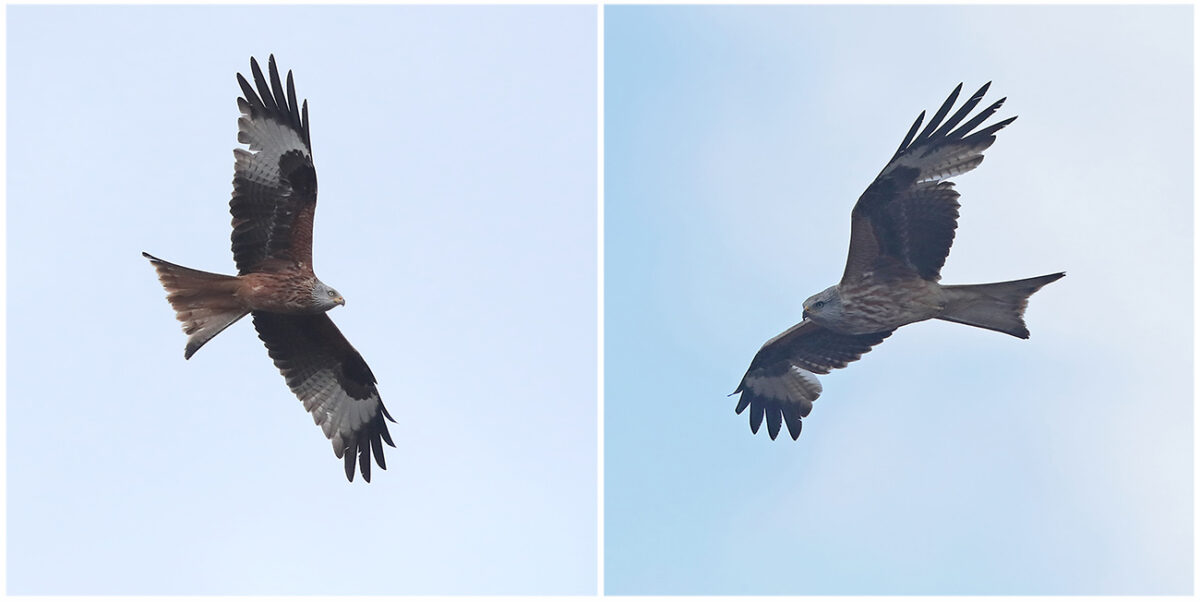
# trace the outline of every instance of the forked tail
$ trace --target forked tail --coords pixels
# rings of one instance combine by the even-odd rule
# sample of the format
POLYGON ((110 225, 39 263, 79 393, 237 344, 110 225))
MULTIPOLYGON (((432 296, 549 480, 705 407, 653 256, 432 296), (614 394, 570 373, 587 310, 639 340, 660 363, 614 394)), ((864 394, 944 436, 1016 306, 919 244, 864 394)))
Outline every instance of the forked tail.
POLYGON ((235 296, 239 283, 236 277, 195 270, 167 262, 143 252, 143 256, 150 260, 168 294, 167 298, 176 312, 176 317, 182 324, 184 331, 189 337, 185 350, 185 359, 190 357, 209 340, 249 312, 235 296))
POLYGON ((1024 339, 1029 338, 1029 332, 1024 322, 1023 317, 1029 297, 1044 286, 1065 276, 1065 271, 1033 278, 988 284, 943 286, 943 290, 946 294, 947 304, 939 319, 956 322, 1001 332, 1024 339))

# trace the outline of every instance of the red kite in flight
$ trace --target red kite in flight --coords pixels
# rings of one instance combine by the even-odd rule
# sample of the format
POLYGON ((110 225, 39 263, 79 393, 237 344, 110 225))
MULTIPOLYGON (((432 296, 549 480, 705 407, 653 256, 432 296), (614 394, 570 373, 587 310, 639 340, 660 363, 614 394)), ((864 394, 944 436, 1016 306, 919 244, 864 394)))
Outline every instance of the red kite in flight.
POLYGON ((785 423, 793 440, 800 435, 802 423, 823 389, 814 374, 825 374, 856 360, 902 325, 934 318, 998 331, 1024 339, 1030 336, 1022 317, 1029 297, 1045 285, 1064 276, 1063 272, 1021 280, 977 285, 940 285, 940 273, 954 238, 959 207, 958 194, 947 179, 971 171, 983 161, 983 152, 995 142, 995 133, 1015 120, 1016 116, 972 132, 1004 104, 1002 98, 962 124, 984 96, 991 83, 987 83, 943 124, 962 88, 960 83, 921 132, 917 133, 926 113, 920 114, 890 161, 858 200, 852 211, 852 230, 847 262, 841 282, 804 301, 803 321, 762 345, 734 394, 741 393, 736 409, 738 415, 748 408, 751 431, 757 433, 765 415, 770 438, 774 440, 785 423))
POLYGON ((354 481, 356 459, 364 480, 370 482, 371 455, 381 469, 386 469, 382 443, 395 447, 384 419, 394 422, 382 403, 371 370, 325 312, 346 302, 340 294, 315 276, 312 266, 312 229, 317 196, 317 182, 311 151, 307 101, 298 105, 291 71, 283 88, 273 55, 269 59, 270 85, 255 59, 250 58, 255 88, 239 73, 237 77, 244 96, 237 101, 240 111, 238 141, 250 149, 235 148, 234 189, 230 206, 232 217, 232 248, 239 275, 230 276, 189 269, 142 253, 151 261, 188 338, 184 356, 188 358, 214 336, 249 313, 267 351, 287 383, 331 441, 336 457, 343 458, 347 479, 354 481))

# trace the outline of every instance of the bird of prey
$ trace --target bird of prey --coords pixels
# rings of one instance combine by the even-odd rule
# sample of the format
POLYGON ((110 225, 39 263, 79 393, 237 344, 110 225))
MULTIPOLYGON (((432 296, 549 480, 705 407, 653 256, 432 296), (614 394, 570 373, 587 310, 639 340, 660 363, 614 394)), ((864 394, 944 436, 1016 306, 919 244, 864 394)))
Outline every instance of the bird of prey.
POLYGON ((370 482, 372 454, 380 469, 386 469, 382 443, 394 446, 384 418, 394 422, 381 401, 374 374, 325 312, 345 303, 343 296, 315 276, 312 265, 312 229, 317 196, 317 180, 312 158, 307 101, 298 105, 292 74, 289 70, 284 89, 273 55, 269 58, 269 84, 255 58, 250 58, 254 87, 240 74, 236 75, 244 96, 236 100, 240 111, 238 141, 250 149, 235 148, 235 169, 230 210, 232 214, 232 250, 239 275, 231 276, 189 269, 143 253, 153 265, 188 339, 183 357, 189 358, 207 341, 249 313, 268 353, 292 390, 332 442, 335 455, 344 459, 345 477, 353 482, 356 460, 364 480, 370 482))
POLYGON ((750 429, 757 434, 765 415, 770 439, 775 439, 784 423, 794 441, 800 435, 802 422, 823 390, 815 374, 825 374, 856 360, 903 325, 934 318, 1002 332, 1022 339, 1030 337, 1023 316, 1029 297, 1045 285, 1066 275, 1062 272, 1014 281, 971 285, 939 285, 940 273, 954 238, 959 205, 953 183, 947 180, 972 170, 983 161, 983 152, 993 144, 997 132, 1015 120, 1015 116, 977 130, 1004 103, 1004 97, 964 122, 989 89, 990 81, 970 97, 963 106, 947 118, 963 86, 959 84, 920 133, 925 113, 919 115, 892 158, 857 201, 851 213, 851 236, 847 262, 840 282, 808 298, 803 304, 803 321, 765 343, 755 356, 734 394, 741 394, 735 411, 740 414, 749 407, 750 429))

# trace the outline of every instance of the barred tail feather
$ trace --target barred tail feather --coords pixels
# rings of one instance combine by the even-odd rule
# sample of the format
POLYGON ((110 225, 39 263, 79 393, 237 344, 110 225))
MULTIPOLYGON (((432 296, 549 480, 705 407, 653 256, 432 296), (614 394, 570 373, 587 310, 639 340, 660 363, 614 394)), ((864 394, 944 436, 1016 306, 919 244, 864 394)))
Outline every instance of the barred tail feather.
POLYGON ((176 312, 176 316, 189 338, 185 350, 185 359, 189 358, 204 344, 227 327, 246 315, 250 312, 235 295, 239 285, 237 277, 195 270, 167 262, 143 252, 143 256, 150 260, 168 294, 167 298, 176 312))
POLYGON ((1001 332, 1024 339, 1029 338, 1029 332, 1023 320, 1023 315, 1030 296, 1046 285, 1063 277, 1066 272, 1062 272, 1038 277, 1006 282, 972 285, 955 285, 942 287, 948 302, 939 319, 960 323, 1001 332))

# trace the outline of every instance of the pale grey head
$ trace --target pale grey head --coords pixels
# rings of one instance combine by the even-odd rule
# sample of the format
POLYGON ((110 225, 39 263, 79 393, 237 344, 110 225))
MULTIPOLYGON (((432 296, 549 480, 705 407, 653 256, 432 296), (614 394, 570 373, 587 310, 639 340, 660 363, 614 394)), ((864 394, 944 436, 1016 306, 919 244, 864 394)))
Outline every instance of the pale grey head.
POLYGON ((819 325, 836 330, 840 330, 839 326, 844 319, 841 296, 836 284, 808 298, 803 305, 803 317, 811 320, 819 325))
POLYGON ((345 306, 345 301, 341 294, 331 287, 318 280, 314 280, 312 294, 313 308, 322 311, 327 311, 339 305, 345 306))

